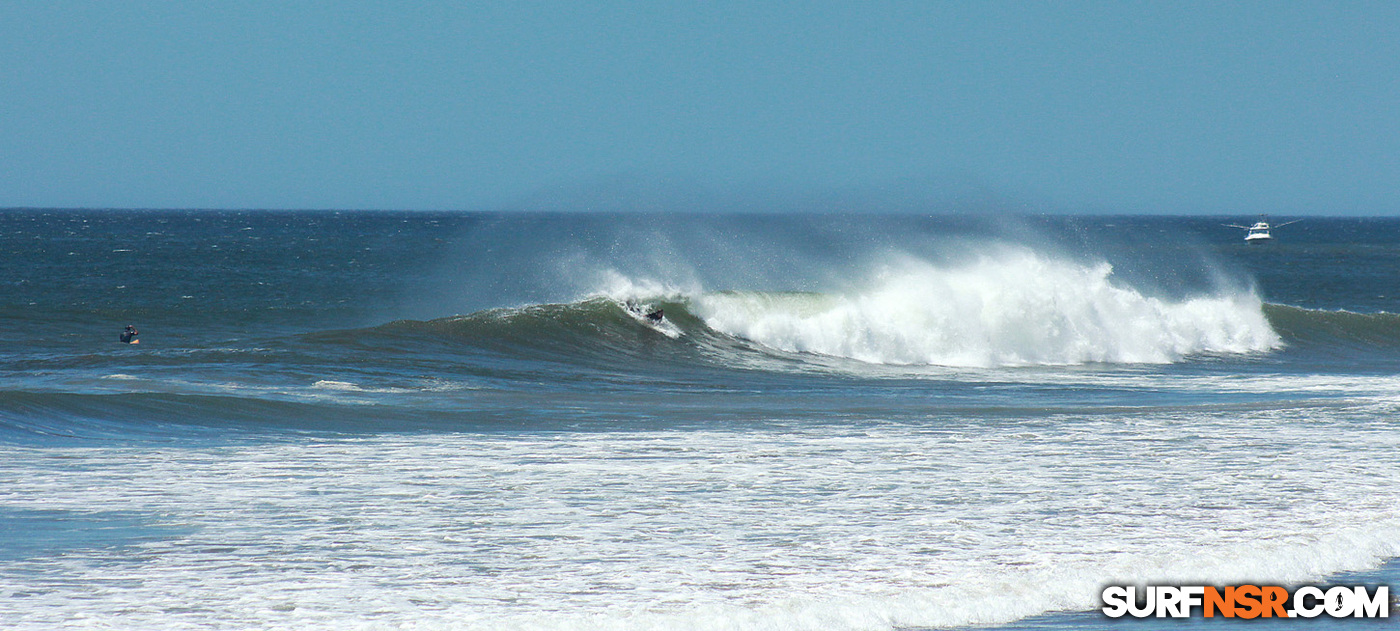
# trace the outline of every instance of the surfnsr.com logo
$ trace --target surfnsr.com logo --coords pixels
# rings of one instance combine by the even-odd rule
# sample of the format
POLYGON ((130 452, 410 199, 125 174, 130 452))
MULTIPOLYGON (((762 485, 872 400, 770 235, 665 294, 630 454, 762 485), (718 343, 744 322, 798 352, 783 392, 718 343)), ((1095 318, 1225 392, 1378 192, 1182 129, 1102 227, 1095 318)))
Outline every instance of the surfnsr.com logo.
POLYGON ((1212 586, 1177 586, 1161 585, 1139 588, 1134 586, 1112 585, 1102 591, 1103 614, 1111 618, 1119 618, 1125 615, 1141 618, 1150 617, 1190 617, 1198 611, 1206 618, 1218 616, 1250 619, 1260 617, 1313 618, 1324 614, 1334 618, 1387 618, 1390 612, 1389 586, 1379 586, 1369 592, 1365 586, 1302 586, 1290 591, 1284 587, 1247 585, 1218 587, 1212 586))

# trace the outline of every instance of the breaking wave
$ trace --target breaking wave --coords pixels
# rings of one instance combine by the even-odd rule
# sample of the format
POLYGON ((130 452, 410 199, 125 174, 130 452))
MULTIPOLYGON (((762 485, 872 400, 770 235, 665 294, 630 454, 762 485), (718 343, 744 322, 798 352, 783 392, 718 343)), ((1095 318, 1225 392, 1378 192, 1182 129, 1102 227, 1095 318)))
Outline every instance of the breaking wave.
POLYGON ((695 312, 713 329, 781 350, 835 356, 879 364, 967 366, 977 367, 1103 363, 1171 363, 1193 354, 1259 352, 1278 348, 1282 342, 1265 317, 1260 299, 1251 293, 1200 296, 1176 301, 1147 296, 1135 288, 1114 282, 1112 266, 1106 263, 1087 265, 1052 259, 1027 251, 955 267, 942 267, 911 260, 896 269, 886 270, 869 288, 849 293, 826 295, 740 293, 706 294, 695 299, 695 312))
POLYGON ((425 322, 400 321, 381 328, 380 332, 441 336, 500 351, 598 358, 648 359, 658 352, 654 344, 643 349, 637 342, 661 333, 675 345, 748 365, 754 353, 789 362, 844 360, 891 366, 999 367, 1091 364, 1159 364, 1179 362, 1193 356, 1259 353, 1281 348, 1284 343, 1266 317, 1263 303, 1252 291, 1221 291, 1175 299, 1156 297, 1116 278, 1110 263, 1084 263, 1054 258, 1028 250, 1013 250, 958 265, 940 265, 909 257, 842 291, 821 292, 703 290, 692 287, 683 289, 611 273, 601 289, 576 302, 491 310, 425 322), (665 321, 651 324, 638 316, 638 310, 664 309, 665 321))

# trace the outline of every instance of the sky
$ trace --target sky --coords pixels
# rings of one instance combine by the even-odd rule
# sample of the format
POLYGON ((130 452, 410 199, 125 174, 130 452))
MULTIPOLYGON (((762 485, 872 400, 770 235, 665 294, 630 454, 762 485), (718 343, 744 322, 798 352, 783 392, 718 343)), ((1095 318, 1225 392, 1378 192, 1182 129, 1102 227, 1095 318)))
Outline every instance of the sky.
POLYGON ((1043 212, 1195 214, 1400 214, 1400 2, 1140 2, 724 1, 417 2, 313 1, 91 2, 8 0, 0 4, 0 207, 508 210, 920 210, 1001 208, 1043 212))

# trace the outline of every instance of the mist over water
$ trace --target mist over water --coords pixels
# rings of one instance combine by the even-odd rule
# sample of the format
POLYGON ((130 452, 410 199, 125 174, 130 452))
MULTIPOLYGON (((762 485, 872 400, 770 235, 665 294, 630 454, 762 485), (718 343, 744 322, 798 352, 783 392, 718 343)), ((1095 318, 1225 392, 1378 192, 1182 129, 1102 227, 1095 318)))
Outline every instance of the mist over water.
POLYGON ((1215 263, 1189 240, 1168 251, 1131 251, 1131 244, 1099 239, 1095 248, 1071 227, 1038 228, 1016 218, 947 218, 824 216, 799 219, 779 216, 593 216, 511 221, 509 235, 493 224, 476 231, 456 273, 441 279, 446 295, 466 295, 458 303, 464 313, 488 307, 577 302, 599 295, 619 300, 663 300, 681 304, 713 330, 785 351, 815 353, 875 363, 977 366, 1044 364, 1171 362, 1195 353, 1265 351, 1281 344, 1265 319, 1249 278, 1215 263), (474 305, 486 295, 508 304, 474 305))
POLYGON ((1282 345, 1265 318, 1249 278, 1214 263, 1189 241, 1168 251, 1134 251, 1110 238, 1090 247, 1083 236, 1061 226, 1049 231, 1012 218, 943 218, 820 216, 815 218, 710 216, 694 217, 619 216, 570 218, 501 236, 493 225, 476 238, 507 245, 472 250, 487 260, 444 282, 479 298, 484 280, 471 270, 489 269, 493 283, 516 283, 504 293, 527 303, 570 303, 601 295, 619 301, 667 302, 684 309, 712 331, 781 351, 818 354, 877 364, 934 365, 975 367, 1095 363, 1170 363, 1194 354, 1262 352, 1282 345), (1119 274, 1109 256, 1119 259, 1129 274, 1119 274), (496 261, 497 251, 512 252, 506 261, 496 261))

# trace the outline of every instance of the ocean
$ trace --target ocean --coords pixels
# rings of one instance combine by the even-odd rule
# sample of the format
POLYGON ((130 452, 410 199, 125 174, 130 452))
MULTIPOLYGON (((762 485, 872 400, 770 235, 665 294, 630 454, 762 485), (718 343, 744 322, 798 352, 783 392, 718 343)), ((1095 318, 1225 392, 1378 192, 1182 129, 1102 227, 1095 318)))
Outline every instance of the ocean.
MULTIPOLYGON (((402 629, 805 630, 1297 627, 1295 620, 1110 620, 1097 611, 1105 584, 1397 584, 1400 545, 1400 218, 1309 218, 1275 230, 1273 243, 1247 246, 1235 224, 1251 217, 567 214, 433 212, 12 210, 0 213, 0 319, 9 335, 0 355, 0 625, 8 629, 402 629), (139 330, 138 345, 117 340, 126 324, 139 330)), ((1365 620, 1313 620, 1310 628, 1373 626, 1365 620)))

